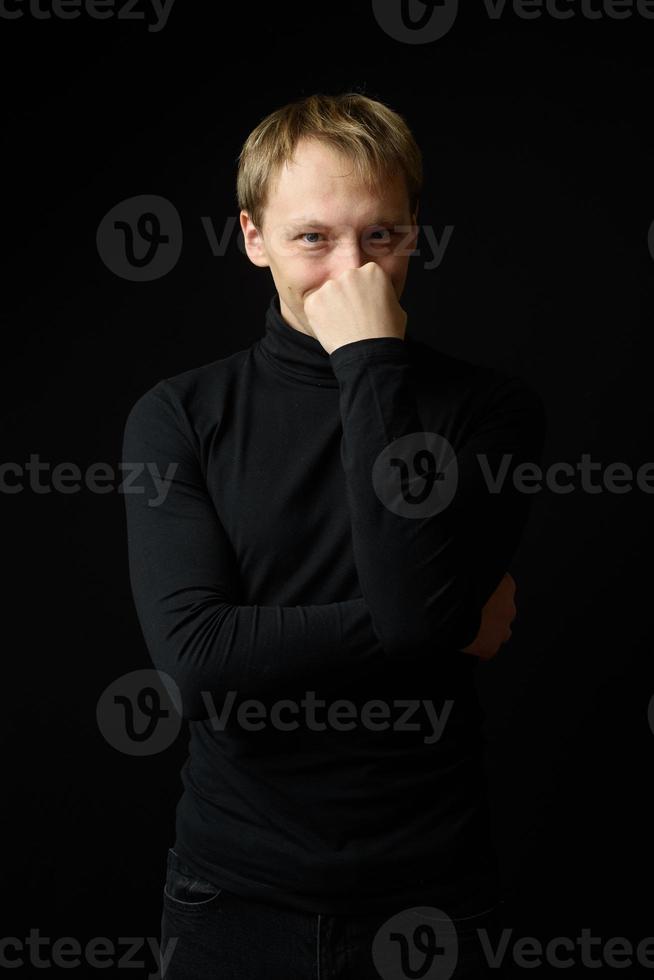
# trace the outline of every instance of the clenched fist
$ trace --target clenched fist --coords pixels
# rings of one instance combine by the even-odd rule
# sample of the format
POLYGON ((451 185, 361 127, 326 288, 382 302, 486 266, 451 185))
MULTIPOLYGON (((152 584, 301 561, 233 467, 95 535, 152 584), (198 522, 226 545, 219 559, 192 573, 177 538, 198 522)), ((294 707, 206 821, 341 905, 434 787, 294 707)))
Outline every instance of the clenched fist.
POLYGON ((326 280, 319 288, 308 293, 304 300, 304 313, 315 336, 328 354, 347 343, 380 337, 396 337, 404 339, 408 315, 400 305, 390 278, 377 262, 371 261, 359 267, 349 268, 335 278, 326 280))

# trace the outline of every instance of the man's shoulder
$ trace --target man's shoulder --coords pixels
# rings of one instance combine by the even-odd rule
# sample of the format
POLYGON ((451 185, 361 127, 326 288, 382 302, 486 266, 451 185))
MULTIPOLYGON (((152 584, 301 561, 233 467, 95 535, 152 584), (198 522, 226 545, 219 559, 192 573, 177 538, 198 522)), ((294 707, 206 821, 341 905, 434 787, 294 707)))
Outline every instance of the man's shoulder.
POLYGON ((218 403, 236 380, 249 354, 249 349, 245 348, 223 357, 186 369, 175 374, 162 377, 145 391, 141 397, 157 397, 176 401, 189 410, 199 402, 206 403, 218 403))
POLYGON ((231 393, 236 390, 238 379, 250 351, 246 348, 220 358, 184 370, 175 374, 161 377, 142 392, 130 406, 127 425, 140 423, 149 427, 158 426, 162 421, 180 423, 188 431, 201 431, 222 417, 231 393))

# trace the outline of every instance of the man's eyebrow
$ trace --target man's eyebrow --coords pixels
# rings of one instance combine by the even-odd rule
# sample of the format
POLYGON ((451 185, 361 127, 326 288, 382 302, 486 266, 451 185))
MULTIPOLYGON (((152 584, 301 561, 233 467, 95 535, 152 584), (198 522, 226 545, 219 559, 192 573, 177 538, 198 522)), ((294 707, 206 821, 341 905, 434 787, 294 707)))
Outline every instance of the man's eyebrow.
MULTIPOLYGON (((289 218, 288 225, 294 227, 302 227, 307 225, 311 225, 317 227, 326 228, 330 227, 327 223, 316 217, 310 216, 289 218)), ((403 218, 379 216, 366 223, 366 226, 384 224, 395 226, 402 224, 403 218)))

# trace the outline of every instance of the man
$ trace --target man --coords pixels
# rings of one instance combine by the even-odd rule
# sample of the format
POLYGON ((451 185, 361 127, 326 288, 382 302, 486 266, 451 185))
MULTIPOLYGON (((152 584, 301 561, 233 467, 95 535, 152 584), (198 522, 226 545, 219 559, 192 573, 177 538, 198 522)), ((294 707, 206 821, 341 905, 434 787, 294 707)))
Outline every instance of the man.
MULTIPOLYGON (((490 922, 499 901, 498 872, 490 838, 480 713, 472 670, 479 659, 489 659, 511 635, 515 585, 507 569, 527 519, 529 496, 517 492, 511 476, 519 462, 539 460, 545 429, 542 401, 523 381, 449 357, 409 338, 400 301, 418 231, 416 223, 422 171, 420 152, 404 120, 386 105, 360 94, 308 97, 270 114, 248 137, 239 158, 237 189, 246 253, 255 266, 269 268, 276 288, 266 314, 264 336, 248 349, 158 382, 133 405, 125 427, 123 459, 176 468, 163 503, 146 466, 140 480, 144 492, 126 494, 130 575, 139 620, 154 665, 176 681, 191 738, 163 898, 162 949, 177 939, 167 977, 328 978, 380 976, 380 957, 402 955, 393 917, 421 907, 444 952, 448 922, 458 942, 458 976, 480 976, 481 950, 473 930, 490 922), (488 491, 481 455, 495 476, 506 453, 511 463, 498 493, 488 491)), ((423 948, 409 929, 408 949, 423 948)))

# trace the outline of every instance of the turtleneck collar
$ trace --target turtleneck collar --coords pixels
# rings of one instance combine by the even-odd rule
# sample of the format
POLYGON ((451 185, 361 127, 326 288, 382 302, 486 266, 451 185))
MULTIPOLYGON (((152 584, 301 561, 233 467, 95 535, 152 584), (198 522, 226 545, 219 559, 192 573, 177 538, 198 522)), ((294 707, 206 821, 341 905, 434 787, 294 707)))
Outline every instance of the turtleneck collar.
POLYGON ((292 327, 281 314, 278 292, 274 291, 265 315, 265 333, 258 343, 258 349, 272 367, 301 382, 324 387, 338 387, 338 382, 330 361, 330 357, 318 340, 292 327))

